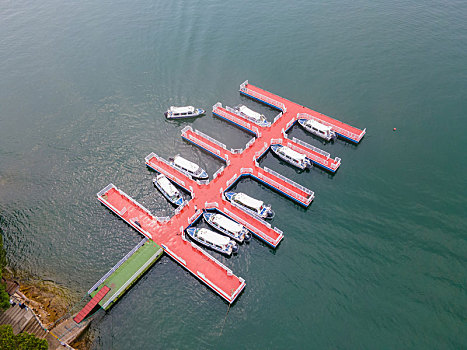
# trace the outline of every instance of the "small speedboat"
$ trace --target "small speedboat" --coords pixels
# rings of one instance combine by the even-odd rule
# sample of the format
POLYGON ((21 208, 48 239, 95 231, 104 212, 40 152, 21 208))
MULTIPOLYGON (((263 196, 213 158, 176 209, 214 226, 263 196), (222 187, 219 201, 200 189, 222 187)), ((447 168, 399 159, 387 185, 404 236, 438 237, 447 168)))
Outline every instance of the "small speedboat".
POLYGON ((192 178, 197 179, 203 180, 208 179, 208 175, 207 172, 196 164, 187 160, 179 155, 177 155, 173 158, 169 158, 169 160, 174 167, 181 170, 184 172, 188 173, 192 178))
POLYGON ((335 140, 337 137, 336 133, 333 131, 331 126, 328 126, 318 122, 318 121, 311 119, 307 119, 301 118, 303 119, 298 119, 299 124, 307 131, 326 140, 326 141, 335 140))
POLYGON ((272 151, 276 154, 282 159, 291 164, 303 170, 303 169, 308 168, 312 166, 310 161, 304 154, 297 152, 286 146, 278 144, 272 144, 271 147, 272 151))
POLYGON ((205 228, 188 228, 186 231, 191 238, 197 242, 214 250, 229 256, 233 253, 238 253, 238 244, 233 240, 228 237, 222 235, 212 231, 205 228))
POLYGON ((164 113, 167 119, 172 119, 187 118, 196 117, 201 115, 205 113, 205 111, 204 110, 200 108, 196 108, 192 106, 188 106, 178 107, 172 106, 164 113))
POLYGON ((236 110, 237 114, 251 121, 260 126, 266 126, 269 124, 265 116, 264 115, 254 111, 247 107, 243 105, 239 105, 235 107, 235 112, 236 110))
POLYGON ((204 212, 203 215, 204 218, 208 224, 217 230, 232 238, 238 242, 243 243, 243 241, 247 241, 251 240, 251 232, 242 225, 232 220, 221 214, 204 212))
POLYGON ((159 174, 152 180, 157 189, 173 204, 179 206, 183 204, 184 200, 181 194, 175 186, 168 179, 165 175, 159 174))
POLYGON ((226 192, 225 195, 226 199, 232 203, 237 205, 243 210, 255 216, 265 219, 271 219, 274 217, 274 213, 270 205, 265 205, 264 202, 251 197, 243 193, 230 192, 226 192))

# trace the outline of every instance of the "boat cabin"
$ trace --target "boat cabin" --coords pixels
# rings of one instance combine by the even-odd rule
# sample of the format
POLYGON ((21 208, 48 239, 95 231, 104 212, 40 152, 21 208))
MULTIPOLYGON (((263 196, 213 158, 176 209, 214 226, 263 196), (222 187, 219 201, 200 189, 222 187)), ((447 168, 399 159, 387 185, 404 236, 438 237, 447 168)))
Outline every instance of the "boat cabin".
POLYGON ((230 238, 216 233, 212 231, 207 229, 202 228, 198 230, 195 232, 194 237, 198 239, 199 241, 208 243, 213 245, 217 248, 221 250, 222 250, 226 249, 228 245, 231 241, 230 238))
POLYGON ((173 162, 176 166, 190 173, 191 173, 195 174, 200 168, 198 165, 185 159, 178 155, 174 157, 174 161, 173 162))
POLYGON ((214 224, 234 234, 241 234, 241 233, 244 228, 242 225, 235 222, 222 215, 218 214, 214 214, 212 221, 214 224))
POLYGON ((177 189, 175 187, 164 175, 161 174, 157 176, 157 180, 162 189, 164 190, 169 197, 173 197, 179 195, 179 193, 177 189))
POLYGON ((304 154, 297 152, 286 146, 282 146, 277 152, 285 158, 293 162, 300 164, 304 163, 306 161, 306 157, 304 154))
POLYGON ((182 117, 191 116, 195 114, 195 109, 193 106, 189 106, 179 107, 171 106, 169 110, 169 114, 170 113, 172 117, 182 117))
POLYGON ((315 120, 311 119, 308 120, 304 121, 301 124, 310 132, 318 136, 327 140, 333 139, 337 137, 331 126, 325 125, 315 120))
POLYGON ((263 209, 264 202, 251 197, 243 193, 238 193, 233 196, 233 201, 257 213, 258 214, 260 214, 262 209, 263 209))

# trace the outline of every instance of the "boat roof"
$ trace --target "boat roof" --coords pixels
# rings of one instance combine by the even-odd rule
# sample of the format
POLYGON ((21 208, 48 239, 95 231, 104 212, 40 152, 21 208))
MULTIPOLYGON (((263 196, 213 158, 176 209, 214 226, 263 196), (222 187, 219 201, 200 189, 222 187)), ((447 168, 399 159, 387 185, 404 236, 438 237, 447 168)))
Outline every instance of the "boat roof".
POLYGON ((230 242, 230 238, 216 233, 212 231, 205 228, 198 229, 197 236, 200 237, 204 238, 204 240, 217 245, 222 246, 226 245, 230 242))
POLYGON ((261 121, 261 116, 263 116, 259 113, 254 111, 243 105, 242 105, 240 106, 239 107, 239 111, 244 114, 251 118, 256 120, 257 121, 261 121))
POLYGON ((239 201, 245 205, 258 211, 260 211, 262 206, 263 206, 264 202, 251 197, 243 193, 238 193, 235 195, 235 199, 239 201))
POLYGON ((213 217, 212 221, 219 226, 233 233, 239 233, 242 231, 243 227, 242 225, 237 223, 221 214, 214 214, 213 217))
POLYGON ((333 128, 330 126, 328 126, 321 123, 317 121, 312 119, 308 119, 306 122, 306 124, 310 127, 314 127, 319 130, 324 131, 329 131, 333 128))
POLYGON ((195 172, 200 168, 197 164, 191 162, 178 155, 177 154, 174 158, 174 164, 178 166, 182 167, 194 173, 195 172))
POLYGON ((171 106, 170 108, 170 112, 175 113, 193 113, 195 110, 196 109, 192 106, 183 106, 179 107, 171 106))
POLYGON ((306 156, 304 154, 297 152, 286 146, 282 146, 282 147, 280 150, 283 154, 297 161, 301 161, 305 160, 306 156))
POLYGON ((167 193, 167 195, 171 197, 177 194, 178 194, 178 190, 175 187, 167 178, 167 177, 161 174, 157 176, 157 180, 162 189, 167 193))

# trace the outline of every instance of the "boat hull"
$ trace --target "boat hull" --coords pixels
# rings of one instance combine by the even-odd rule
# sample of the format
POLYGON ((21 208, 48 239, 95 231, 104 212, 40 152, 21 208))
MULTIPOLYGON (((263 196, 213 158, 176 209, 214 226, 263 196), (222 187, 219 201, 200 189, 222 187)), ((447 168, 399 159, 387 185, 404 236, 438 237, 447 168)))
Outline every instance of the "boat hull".
POLYGON ((233 254, 231 253, 237 253, 238 251, 238 245, 235 244, 235 245, 230 248, 232 249, 220 249, 216 246, 215 245, 201 240, 194 236, 198 229, 199 230, 198 228, 188 228, 186 231, 187 233, 190 237, 192 239, 196 242, 206 247, 225 255, 230 256, 233 254))
POLYGON ((182 205, 184 201, 183 198, 180 193, 178 193, 178 197, 175 199, 174 199, 167 194, 163 189, 158 182, 156 178, 154 178, 153 181, 153 183, 155 186, 169 202, 176 206, 178 206, 182 205))
POLYGON ((226 199, 230 202, 235 206, 237 207, 248 214, 261 219, 272 219, 275 215, 270 206, 266 207, 263 208, 260 213, 257 212, 253 210, 234 201, 233 200, 234 197, 236 193, 234 192, 226 192, 225 195, 226 199))
POLYGON ((186 115, 174 115, 172 112, 166 111, 164 114, 167 119, 184 119, 196 117, 200 116, 205 114, 205 110, 201 109, 196 109, 196 111, 194 113, 186 115))
POLYGON ((277 151, 283 146, 279 145, 273 145, 272 144, 271 149, 273 152, 275 154, 280 158, 290 164, 302 170, 306 169, 311 167, 311 163, 307 158, 306 162, 302 163, 296 162, 284 156, 280 153, 277 151))
POLYGON ((307 131, 308 132, 323 139, 327 141, 334 141, 337 137, 337 135, 333 132, 326 136, 318 132, 317 132, 311 128, 306 124, 307 120, 308 119, 299 119, 298 121, 301 127, 307 131))
MULTIPOLYGON (((240 243, 251 240, 251 234, 248 232, 243 232, 243 234, 239 237, 222 227, 212 222, 212 217, 213 213, 211 213, 203 212, 203 217, 208 224, 213 228, 218 231, 226 235, 231 238, 240 243)), ((244 230, 248 231, 245 227, 244 230)))

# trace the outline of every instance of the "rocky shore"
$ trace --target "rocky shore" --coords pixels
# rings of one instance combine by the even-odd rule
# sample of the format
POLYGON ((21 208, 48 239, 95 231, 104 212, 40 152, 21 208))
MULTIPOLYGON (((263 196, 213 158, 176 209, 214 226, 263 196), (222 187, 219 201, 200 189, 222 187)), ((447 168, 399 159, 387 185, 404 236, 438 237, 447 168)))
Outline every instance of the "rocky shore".
MULTIPOLYGON (((44 327, 53 331, 54 328, 71 316, 68 313, 70 309, 75 303, 79 301, 79 296, 66 288, 57 284, 53 281, 43 280, 29 276, 23 273, 14 272, 7 268, 5 268, 3 275, 6 280, 13 280, 19 283, 19 289, 15 294, 15 300, 25 305, 34 312, 44 327)), ((92 337, 88 332, 84 332, 75 340, 69 344, 73 348, 86 350, 90 348, 92 341, 92 337)))

